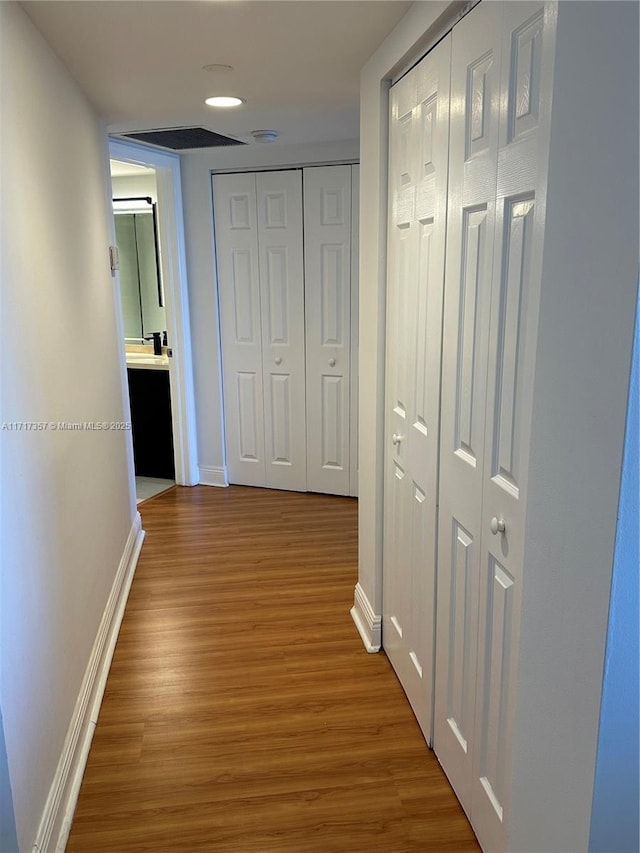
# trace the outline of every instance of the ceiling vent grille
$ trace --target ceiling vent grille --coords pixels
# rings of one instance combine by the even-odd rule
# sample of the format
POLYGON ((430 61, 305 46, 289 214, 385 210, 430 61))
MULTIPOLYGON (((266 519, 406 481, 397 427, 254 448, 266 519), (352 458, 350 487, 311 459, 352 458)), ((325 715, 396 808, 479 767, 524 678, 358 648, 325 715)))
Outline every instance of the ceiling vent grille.
POLYGON ((171 128, 134 132, 122 134, 124 138, 130 139, 174 150, 182 150, 241 145, 247 144, 240 140, 225 136, 200 127, 171 128))

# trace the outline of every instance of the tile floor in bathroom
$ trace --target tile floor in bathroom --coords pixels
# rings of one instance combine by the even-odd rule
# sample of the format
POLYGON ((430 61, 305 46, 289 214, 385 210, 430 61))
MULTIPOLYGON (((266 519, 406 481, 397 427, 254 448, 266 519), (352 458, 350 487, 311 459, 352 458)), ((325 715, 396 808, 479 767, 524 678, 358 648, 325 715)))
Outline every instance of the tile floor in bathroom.
POLYGON ((175 485, 174 480, 136 476, 136 498, 137 504, 158 494, 175 485))

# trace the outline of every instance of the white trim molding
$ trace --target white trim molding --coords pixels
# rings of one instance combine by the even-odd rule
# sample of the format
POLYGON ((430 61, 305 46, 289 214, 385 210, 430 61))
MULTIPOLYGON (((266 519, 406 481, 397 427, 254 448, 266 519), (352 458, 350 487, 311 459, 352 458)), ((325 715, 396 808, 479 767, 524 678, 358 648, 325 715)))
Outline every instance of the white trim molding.
POLYGON ((367 652, 372 653, 379 652, 381 648, 382 642, 381 632, 382 616, 375 613, 364 591, 359 583, 355 586, 354 599, 354 605, 351 610, 350 613, 363 642, 367 652))
POLYGON ((60 758, 44 809, 32 853, 64 853, 88 756, 121 623, 144 537, 140 514, 136 513, 94 643, 60 758))
POLYGON ((226 466, 221 467, 209 466, 199 466, 199 484, 203 485, 221 487, 227 487, 229 484, 228 475, 226 466))

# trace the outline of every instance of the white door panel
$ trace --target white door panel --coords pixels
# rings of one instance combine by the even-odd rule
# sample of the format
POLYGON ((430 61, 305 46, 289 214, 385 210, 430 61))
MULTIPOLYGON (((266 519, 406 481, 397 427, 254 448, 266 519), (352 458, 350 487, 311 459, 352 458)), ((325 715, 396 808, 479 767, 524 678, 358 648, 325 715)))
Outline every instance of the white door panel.
POLYGON ((350 491, 350 416, 351 394, 350 388, 351 268, 351 166, 308 168, 304 170, 305 272, 306 372, 307 400, 307 488, 311 491, 348 495, 350 491))
POLYGON ((452 53, 451 126, 442 384, 435 750, 485 850, 507 850, 509 833, 509 783, 522 578, 524 511, 535 350, 542 227, 537 198, 540 148, 537 137, 544 86, 544 8, 542 3, 481 3, 454 29, 452 53))
POLYGON ((264 447, 261 306, 258 252, 258 231, 256 211, 256 187, 254 174, 238 175, 216 175, 213 180, 215 203, 214 209, 222 343, 223 353, 223 386, 225 413, 227 465, 231 482, 247 485, 265 485, 264 447))
POLYGON ((432 740, 433 652, 435 605, 435 568, 437 529, 437 499, 442 297, 443 292, 448 148, 450 38, 446 38, 421 64, 392 88, 391 101, 389 268, 387 304, 388 341, 387 360, 386 443, 389 454, 385 474, 385 519, 383 627, 383 645, 404 688, 427 740, 432 740))
POLYGON ((446 271, 443 334, 441 437, 435 723, 434 748, 465 810, 470 813, 474 733, 478 605, 480 590, 483 468, 489 332, 493 262, 499 121, 500 51, 500 3, 489 3, 480 5, 453 30, 451 102, 457 106, 451 112, 446 271))
POLYGON ((305 360, 304 309, 304 282, 302 224, 302 183, 300 170, 262 172, 256 175, 259 260, 261 297, 264 409, 265 486, 278 489, 301 490, 306 489, 305 360))
POLYGON ((544 63, 544 4, 535 2, 502 4, 502 40, 501 107, 497 183, 497 207, 487 391, 487 408, 482 517, 482 556, 478 645, 477 702, 471 809, 474 827, 488 850, 508 850, 509 776, 513 730, 514 700, 521 600, 526 486, 536 339, 543 223, 538 197, 544 185, 539 139, 544 63), (492 523, 504 522, 505 530, 492 533, 492 523))

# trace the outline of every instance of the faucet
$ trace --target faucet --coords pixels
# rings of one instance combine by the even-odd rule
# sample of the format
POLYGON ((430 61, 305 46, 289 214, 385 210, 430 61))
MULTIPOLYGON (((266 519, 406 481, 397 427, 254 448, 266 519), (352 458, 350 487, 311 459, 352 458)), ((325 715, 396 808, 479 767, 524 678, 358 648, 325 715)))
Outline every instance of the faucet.
POLYGON ((159 330, 158 332, 154 332, 149 336, 145 336, 144 341, 153 340, 154 355, 159 356, 163 355, 162 344, 162 334, 159 330))

